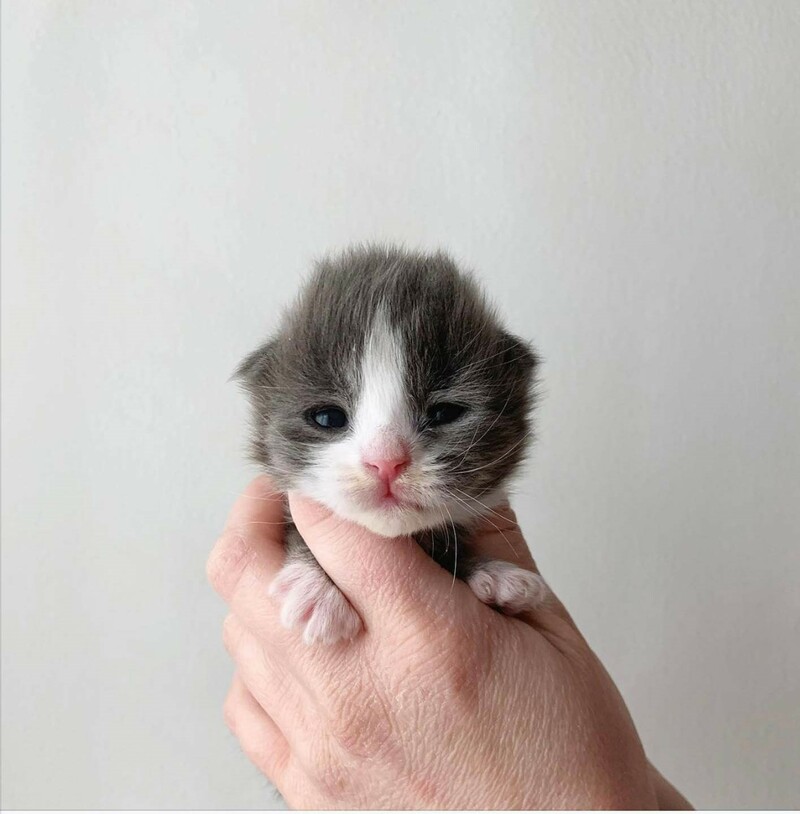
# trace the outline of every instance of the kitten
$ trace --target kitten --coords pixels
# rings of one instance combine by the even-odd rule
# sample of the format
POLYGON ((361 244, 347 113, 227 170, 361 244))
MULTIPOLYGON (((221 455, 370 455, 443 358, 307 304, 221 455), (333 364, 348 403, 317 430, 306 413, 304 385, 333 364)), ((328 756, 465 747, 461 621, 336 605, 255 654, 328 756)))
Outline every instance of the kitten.
MULTIPOLYGON (((411 535, 443 567, 468 583, 481 600, 512 615, 536 606, 548 590, 540 577, 511 564, 480 559, 470 555, 470 530, 504 498, 504 486, 525 455, 537 358, 526 344, 504 330, 471 277, 465 274, 443 253, 425 255, 396 248, 357 247, 321 261, 292 308, 286 313, 276 336, 245 359, 236 373, 248 393, 253 408, 252 454, 283 490, 296 489, 326 505, 337 514, 384 536, 411 535)), ((282 603, 281 618, 286 627, 303 626, 305 641, 331 643, 358 635, 362 620, 318 564, 289 519, 287 529, 287 561, 269 589, 282 603)))

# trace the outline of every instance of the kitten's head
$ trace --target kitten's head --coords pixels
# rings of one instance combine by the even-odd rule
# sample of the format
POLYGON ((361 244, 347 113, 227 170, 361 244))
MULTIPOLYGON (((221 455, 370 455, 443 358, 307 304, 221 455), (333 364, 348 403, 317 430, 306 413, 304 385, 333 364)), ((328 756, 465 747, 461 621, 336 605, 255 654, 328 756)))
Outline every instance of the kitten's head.
POLYGON ((253 402, 253 455, 284 489, 298 489, 341 515, 383 535, 394 536, 465 521, 485 512, 525 455, 536 358, 527 345, 503 330, 475 283, 444 254, 423 255, 392 248, 357 248, 320 262, 273 339, 250 355, 237 371, 253 402))

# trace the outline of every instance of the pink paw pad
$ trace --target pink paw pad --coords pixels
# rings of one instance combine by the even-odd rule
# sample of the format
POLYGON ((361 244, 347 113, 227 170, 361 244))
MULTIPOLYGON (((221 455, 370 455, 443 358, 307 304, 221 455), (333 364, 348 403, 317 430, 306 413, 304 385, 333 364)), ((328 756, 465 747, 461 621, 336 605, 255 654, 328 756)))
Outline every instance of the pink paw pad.
POLYGON ((509 563, 497 560, 480 563, 466 581, 478 599, 487 604, 498 608, 508 615, 515 615, 527 610, 534 610, 542 604, 548 593, 548 588, 541 576, 509 563))
POLYGON ((316 564, 294 561, 284 565, 269 587, 269 594, 277 599, 281 605, 280 619, 285 628, 303 627, 303 641, 309 645, 318 641, 324 644, 332 644, 338 641, 353 638, 362 630, 361 619, 341 592, 316 564))

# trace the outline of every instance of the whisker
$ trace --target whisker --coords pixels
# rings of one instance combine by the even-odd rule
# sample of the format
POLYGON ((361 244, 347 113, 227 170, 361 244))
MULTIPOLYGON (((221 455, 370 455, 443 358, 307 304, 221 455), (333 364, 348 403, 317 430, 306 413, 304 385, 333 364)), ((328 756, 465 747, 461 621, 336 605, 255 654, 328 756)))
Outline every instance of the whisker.
POLYGON ((280 494, 272 496, 268 496, 246 495, 244 491, 235 494, 235 498, 238 499, 244 497, 253 500, 257 500, 267 502, 279 502, 285 500, 285 494, 280 494))
POLYGON ((453 530, 454 538, 454 555, 453 578, 451 584, 451 592, 453 590, 456 578, 458 563, 458 536, 452 515, 446 503, 442 503, 448 513, 453 530))
MULTIPOLYGON (((449 530, 447 529, 446 520, 444 516, 444 512, 439 512, 441 513, 443 528, 446 534, 445 549, 445 555, 449 550, 449 530)), ((431 534, 431 555, 433 558, 433 554, 435 542, 435 536, 432 529, 431 534)), ((442 503, 434 507, 438 509, 445 505, 442 503)))
POLYGON ((506 521, 509 519, 486 504, 478 500, 476 496, 471 496, 466 492, 453 486, 450 489, 454 489, 462 495, 463 495, 465 499, 479 504, 484 509, 502 520, 506 521))
POLYGON ((525 441, 532 433, 530 431, 525 433, 521 439, 520 439, 504 453, 493 460, 479 467, 468 470, 459 470, 457 474, 462 475, 470 474, 485 469, 490 466, 492 466, 505 458, 525 441))
POLYGON ((456 371, 459 374, 466 372, 470 372, 472 368, 479 368, 488 361, 504 354, 508 350, 504 348, 486 357, 484 357, 461 368, 456 371))
POLYGON ((518 560, 519 556, 517 551, 511 543, 503 531, 492 521, 485 515, 476 511, 471 509, 464 501, 454 494, 450 493, 451 497, 460 503, 469 511, 473 511, 473 516, 481 518, 492 525, 495 529, 504 539, 514 555, 518 560))
POLYGON ((498 414, 493 421, 477 440, 474 440, 480 425, 477 426, 472 440, 461 458, 455 465, 456 468, 461 465, 466 458, 471 449, 485 437, 492 429, 503 414, 508 404, 511 397, 511 393, 510 391, 503 406, 498 414))

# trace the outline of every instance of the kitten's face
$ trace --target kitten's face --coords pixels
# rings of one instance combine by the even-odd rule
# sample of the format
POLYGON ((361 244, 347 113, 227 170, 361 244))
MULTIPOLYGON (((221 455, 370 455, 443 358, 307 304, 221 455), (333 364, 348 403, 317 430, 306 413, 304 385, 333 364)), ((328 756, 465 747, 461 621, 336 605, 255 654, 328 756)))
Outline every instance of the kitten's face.
POLYGON ((249 357, 239 369, 254 405, 253 454, 285 489, 298 489, 345 517, 388 537, 470 520, 491 506, 525 453, 535 357, 523 343, 501 330, 474 285, 443 255, 425 256, 375 249, 354 251, 322 263, 283 324, 278 336, 249 357))

